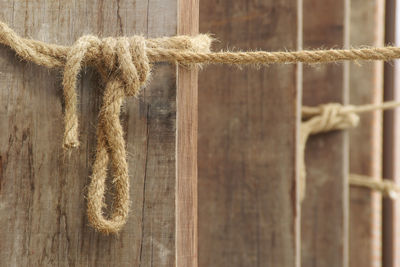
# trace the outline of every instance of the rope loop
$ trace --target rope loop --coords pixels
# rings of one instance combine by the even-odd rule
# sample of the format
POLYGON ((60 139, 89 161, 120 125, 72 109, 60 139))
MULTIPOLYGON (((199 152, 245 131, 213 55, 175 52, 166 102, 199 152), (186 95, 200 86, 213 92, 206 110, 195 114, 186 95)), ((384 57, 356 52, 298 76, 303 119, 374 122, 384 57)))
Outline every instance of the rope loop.
MULTIPOLYGON (((63 149, 79 148, 77 104, 78 98, 76 87, 78 77, 83 65, 87 64, 95 68, 99 73, 105 85, 97 129, 97 143, 95 159, 93 165, 91 181, 88 190, 88 202, 87 211, 89 222, 96 230, 106 233, 117 233, 126 222, 129 210, 129 179, 123 130, 119 119, 122 103, 125 97, 137 96, 140 91, 141 87, 145 86, 151 71, 150 62, 167 62, 178 63, 177 53, 210 53, 211 38, 207 35, 166 37, 151 39, 146 39, 142 36, 122 37, 109 37, 101 39, 95 36, 87 35, 80 38, 70 47, 46 43, 20 37, 4 23, 0 21, 0 43, 11 48, 23 59, 50 68, 63 68, 63 88, 65 107, 63 149), (106 188, 106 181, 109 164, 112 175, 112 184, 115 188, 115 195, 110 216, 106 216, 103 211, 106 206, 104 195, 106 188)), ((197 62, 178 62, 191 64, 197 62)))
POLYGON ((139 92, 141 87, 145 85, 150 73, 150 64, 146 52, 146 39, 141 36, 110 38, 100 39, 94 36, 89 35, 79 38, 69 50, 66 57, 63 80, 65 104, 65 130, 63 144, 64 149, 79 147, 78 132, 77 99, 76 85, 82 66, 86 61, 92 63, 101 75, 106 83, 101 106, 97 131, 97 145, 95 161, 93 165, 92 177, 88 192, 88 216, 90 224, 96 229, 105 233, 115 233, 119 231, 126 221, 129 210, 129 184, 128 167, 126 159, 125 142, 123 136, 123 131, 119 117, 123 98, 129 96, 136 96, 139 92), (116 189, 112 212, 109 218, 105 217, 103 210, 106 206, 104 195, 106 188, 107 169, 110 161, 113 178, 112 182, 116 189))
POLYGON ((129 180, 124 137, 119 117, 123 98, 129 96, 136 96, 147 81, 150 71, 149 59, 146 54, 146 42, 142 36, 110 38, 100 39, 93 36, 83 36, 72 46, 68 54, 64 70, 64 77, 63 81, 65 102, 65 124, 64 147, 69 148, 77 147, 79 143, 78 138, 78 118, 76 112, 77 101, 76 84, 83 62, 92 62, 106 82, 97 131, 97 145, 95 161, 93 165, 92 177, 88 192, 88 215, 90 224, 96 229, 105 233, 115 233, 119 231, 126 221, 129 210, 129 180), (104 198, 109 160, 111 163, 113 177, 112 182, 116 190, 116 194, 114 198, 113 209, 109 218, 105 217, 103 210, 106 206, 104 198))

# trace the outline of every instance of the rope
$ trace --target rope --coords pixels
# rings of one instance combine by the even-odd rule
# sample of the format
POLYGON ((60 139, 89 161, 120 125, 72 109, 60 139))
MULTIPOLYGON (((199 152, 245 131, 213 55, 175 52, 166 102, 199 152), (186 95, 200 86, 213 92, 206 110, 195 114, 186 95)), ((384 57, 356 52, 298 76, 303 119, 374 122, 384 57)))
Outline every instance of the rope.
MULTIPOLYGON (((356 106, 351 105, 341 106, 341 107, 338 112, 341 114, 345 114, 354 113, 358 114, 368 112, 379 110, 385 110, 394 109, 398 107, 400 107, 400 102, 396 101, 387 101, 382 103, 376 104, 368 104, 356 106)), ((321 107, 315 107, 303 106, 302 109, 302 117, 305 118, 309 118, 321 114, 321 107)))
MULTIPOLYGON (((207 63, 212 64, 233 64, 237 65, 250 64, 295 63, 323 63, 343 61, 374 60, 381 60, 385 61, 400 58, 400 48, 391 46, 383 47, 371 47, 355 49, 304 50, 303 51, 275 52, 260 51, 248 52, 232 52, 228 51, 214 52, 210 52, 209 49, 212 39, 206 35, 199 35, 194 37, 184 36, 167 37, 155 39, 150 39, 146 40, 146 53, 150 62, 165 62, 185 64, 207 63)), ((70 48, 62 45, 50 44, 20 37, 4 23, 0 21, 0 43, 10 47, 23 59, 41 65, 51 68, 58 67, 64 67, 70 48)), ((97 61, 99 54, 98 47, 94 46, 88 47, 88 51, 84 58, 84 62, 91 61, 97 61)))
MULTIPOLYGON (((317 107, 302 106, 302 118, 305 119, 301 124, 300 137, 300 199, 303 200, 305 195, 306 181, 305 146, 310 135, 337 130, 343 130, 356 127, 359 122, 359 117, 357 114, 371 111, 393 109, 400 106, 400 102, 394 101, 390 101, 377 104, 371 104, 356 106, 348 105, 344 106, 336 103, 325 104, 317 107)), ((351 174, 349 179, 350 185, 366 187, 382 192, 383 195, 395 198, 398 192, 400 192, 400 187, 390 181, 385 179, 382 181, 374 181, 365 176, 355 174, 351 174)))
POLYGON ((152 58, 162 61, 177 62, 188 64, 198 63, 223 64, 233 64, 237 65, 250 64, 294 63, 323 63, 343 61, 374 60, 382 60, 386 61, 400 57, 400 48, 388 46, 379 48, 375 47, 356 49, 341 50, 337 49, 321 50, 311 50, 284 52, 268 52, 264 51, 248 52, 229 52, 229 51, 202 53, 179 51, 175 50, 157 49, 152 50, 149 54, 152 58))
MULTIPOLYGON (((110 38, 101 39, 90 35, 79 38, 71 47, 46 43, 20 37, 4 23, 0 21, 0 43, 11 48, 23 59, 50 68, 64 68, 63 82, 65 106, 63 148, 68 149, 79 147, 76 85, 82 65, 91 65, 99 72, 104 84, 104 94, 97 127, 97 145, 91 180, 88 190, 88 206, 87 211, 90 224, 97 230, 106 233, 117 233, 126 222, 129 209, 129 187, 128 170, 123 132, 119 118, 122 101, 129 96, 137 96, 141 87, 145 86, 149 76, 152 62, 169 62, 177 64, 215 63, 236 64, 305 63, 322 63, 349 60, 388 60, 400 58, 400 47, 367 48, 344 50, 327 50, 284 52, 268 52, 264 51, 246 52, 210 52, 211 38, 205 34, 193 37, 181 36, 147 39, 141 36, 110 38), (116 189, 112 214, 106 218, 102 211, 106 205, 104 201, 105 183, 109 161, 112 163, 113 183, 116 189)), ((305 145, 309 135, 332 130, 353 127, 358 123, 358 117, 353 113, 373 110, 375 106, 353 107, 343 107, 333 104, 317 108, 303 108, 304 117, 313 117, 302 124, 302 147, 301 151, 303 158, 305 145)), ((305 169, 303 160, 303 181, 305 189, 305 169)))
POLYGON ((355 186, 363 187, 372 189, 373 190, 381 192, 383 196, 385 196, 389 197, 393 199, 397 198, 397 197, 400 192, 400 186, 396 184, 392 181, 387 179, 378 180, 373 180, 372 177, 356 174, 350 174, 349 179, 349 181, 350 185, 355 186))
POLYGON ((97 129, 97 145, 91 180, 88 190, 87 214, 90 223, 96 230, 107 233, 117 233, 126 222, 129 210, 129 179, 123 130, 119 119, 122 101, 125 97, 138 95, 141 87, 145 85, 150 73, 150 64, 157 53, 150 53, 154 56, 149 56, 148 52, 155 48, 160 49, 172 49, 181 51, 194 52, 208 51, 211 40, 207 35, 201 35, 194 37, 182 36, 147 40, 141 36, 110 38, 99 39, 98 37, 88 35, 80 38, 70 47, 44 43, 33 40, 21 38, 5 24, 0 21, 0 43, 9 46, 23 59, 50 68, 64 68, 63 81, 65 108, 64 122, 65 127, 63 143, 64 150, 79 147, 78 132, 77 99, 76 85, 79 73, 83 64, 89 64, 95 67, 99 73, 104 83, 104 91, 97 129), (113 177, 112 182, 116 189, 111 215, 107 217, 103 214, 103 210, 106 205, 104 200, 105 184, 109 162, 111 163, 113 177))

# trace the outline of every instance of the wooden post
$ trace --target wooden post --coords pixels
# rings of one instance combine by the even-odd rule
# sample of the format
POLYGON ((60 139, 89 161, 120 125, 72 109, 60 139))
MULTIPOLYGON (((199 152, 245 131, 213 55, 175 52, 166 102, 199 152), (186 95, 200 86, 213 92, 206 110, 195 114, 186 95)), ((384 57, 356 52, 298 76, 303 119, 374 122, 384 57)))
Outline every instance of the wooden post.
MULTIPOLYGON (((383 177, 390 179, 399 184, 400 182, 400 166, 398 163, 400 159, 400 109, 384 112, 383 149, 383 177)), ((382 247, 383 267, 395 267, 400 265, 400 256, 398 252, 400 248, 400 207, 399 200, 394 201, 387 198, 383 200, 383 242, 382 247)), ((389 43, 398 46, 400 45, 400 38, 398 25, 400 18, 397 14, 400 9, 400 3, 396 0, 386 0, 385 28, 385 43, 389 43)), ((384 73, 384 100, 387 101, 391 100, 400 101, 400 95, 398 91, 400 87, 400 65, 397 59, 393 64, 389 63, 385 64, 384 73)))
MULTIPOLYGON (((306 148, 307 185, 305 198, 302 204, 301 234, 302 238, 302 266, 335 267, 348 267, 348 170, 348 134, 344 131, 336 131, 325 134, 321 134, 311 137, 306 148)), ((316 0, 303 0, 304 6, 304 21, 303 44, 305 49, 319 48, 346 47, 348 42, 349 1, 328 0, 324 1, 316 0)), ((311 106, 332 102, 348 103, 348 63, 337 63, 308 66, 304 66, 303 99, 303 104, 311 106)))
MULTIPOLYGON (((381 267, 382 263, 381 252, 382 248, 381 211, 381 195, 368 189, 350 186, 349 245, 350 266, 381 267)), ((382 111, 375 112, 361 115, 360 126, 350 131, 350 173, 361 174, 374 177, 378 180, 382 175, 381 159, 382 151, 382 111)), ((355 47, 362 45, 383 46, 384 36, 384 1, 380 0, 369 1, 357 0, 351 0, 350 44, 355 47)), ((369 63, 363 63, 361 66, 351 62, 350 69, 350 103, 356 105, 381 102, 383 97, 383 62, 378 61, 369 63)))
MULTIPOLYGON (((118 236, 107 236, 97 233, 87 225, 85 195, 95 148, 95 125, 102 94, 98 87, 97 74, 89 70, 84 71, 79 83, 80 149, 64 157, 61 146, 63 130, 63 113, 60 72, 39 67, 31 63, 21 62, 10 49, 0 46, 0 225, 0 266, 197 266, 196 183, 197 96, 196 71, 179 69, 177 78, 176 67, 169 64, 157 64, 153 66, 152 79, 137 99, 127 99, 123 109, 122 119, 126 135, 131 182, 131 210, 128 222, 118 236)), ((114 36, 140 34, 151 37, 197 32, 198 0, 182 1, 175 0, 157 1, 134 0, 104 1, 39 1, 2 1, 0 17, 21 35, 48 42, 70 45, 81 36, 87 34, 98 34, 102 36, 114 36)))
MULTIPOLYGON (((176 168, 176 212, 176 255, 177 259, 176 264, 177 267, 191 266, 196 267, 198 264, 198 233, 197 229, 198 217, 197 200, 198 194, 197 189, 198 183, 197 179, 198 169, 197 163, 198 125, 198 73, 196 68, 190 68, 178 67, 177 92, 177 136, 176 145, 177 149, 176 168)), ((199 25, 199 0, 189 0, 191 1, 180 0, 178 7, 178 34, 184 34, 188 35, 198 33, 199 25)))
MULTIPOLYGON (((296 180, 298 176, 297 142, 299 134, 301 89, 300 70, 296 65, 281 65, 270 65, 265 68, 230 68, 226 66, 209 66, 200 74, 199 85, 199 266, 281 266, 290 267, 299 266, 299 206, 296 180)), ((222 0, 216 5, 214 0, 202 0, 200 7, 200 31, 213 33, 221 41, 215 45, 215 49, 247 49, 280 50, 284 48, 296 51, 300 42, 301 32, 300 1, 286 0, 282 1, 270 0, 261 1, 245 0, 222 0)))

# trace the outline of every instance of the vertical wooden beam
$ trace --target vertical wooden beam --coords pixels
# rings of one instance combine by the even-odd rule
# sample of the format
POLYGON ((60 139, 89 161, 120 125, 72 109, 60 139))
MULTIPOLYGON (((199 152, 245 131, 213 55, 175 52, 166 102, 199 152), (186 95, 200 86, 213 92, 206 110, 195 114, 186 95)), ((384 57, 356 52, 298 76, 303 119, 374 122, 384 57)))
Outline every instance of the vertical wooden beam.
MULTIPOLYGON (((350 221, 349 230, 350 266, 380 267, 382 263, 381 250, 382 227, 381 220, 381 195, 368 189, 356 187, 350 187, 350 221)), ((382 132, 382 112, 376 110, 375 112, 361 115, 360 125, 355 129, 350 131, 350 173, 363 174, 377 179, 381 178, 382 132)), ((384 0, 369 1, 357 0, 351 0, 350 45, 357 47, 361 45, 383 46, 384 38, 384 0)), ((350 70, 350 103, 356 105, 371 103, 381 103, 383 96, 383 62, 377 61, 360 65, 355 63, 351 63, 350 70)))
MULTIPOLYGON (((335 267, 348 267, 348 137, 345 131, 337 131, 311 137, 306 148, 307 185, 305 198, 302 204, 301 234, 302 238, 301 250, 302 254, 302 266, 335 267)), ((337 47, 341 48, 348 46, 348 24, 349 0, 304 0, 303 45, 305 49, 312 49, 337 47)), ((304 66, 303 74, 303 104, 312 106, 331 102, 348 103, 348 63, 336 63, 308 66, 304 66)))
MULTIPOLYGON (((84 71, 78 86, 79 94, 80 148, 69 156, 64 156, 61 147, 63 123, 61 82, 59 70, 48 70, 30 63, 22 62, 8 48, 0 47, 0 172, 0 266, 196 266, 196 91, 196 71, 179 70, 177 75, 176 67, 169 64, 157 64, 153 67, 152 80, 137 99, 127 99, 121 116, 126 135, 131 181, 131 212, 128 222, 119 235, 105 236, 96 232, 87 225, 85 195, 95 148, 95 127, 102 91, 98 89, 97 74, 89 70, 84 71)), ((151 37, 196 32, 197 23, 197 1, 180 1, 175 0, 155 1, 142 0, 94 1, 11 1, 0 0, 0 17, 21 35, 49 42, 70 45, 81 36, 87 34, 98 34, 102 36, 114 36, 140 34, 151 37)))
MULTIPOLYGON (((176 210, 176 253, 177 257, 176 266, 191 266, 196 267, 198 264, 198 237, 197 224, 198 220, 197 197, 197 161, 198 107, 198 73, 196 68, 190 68, 178 67, 177 106, 177 152, 176 210)), ((179 21, 178 22, 178 34, 183 34, 192 35, 198 33, 199 23, 199 0, 180 0, 178 10, 179 21)))
MULTIPOLYGON (((400 183, 400 167, 398 163, 400 159, 400 109, 384 112, 383 153, 383 177, 391 179, 395 182, 400 183)), ((396 201, 388 199, 383 199, 383 242, 382 246, 383 258, 383 267, 394 267, 400 265, 400 256, 398 252, 400 249, 400 204, 396 201)), ((400 30, 398 26, 400 22, 400 18, 398 15, 400 8, 398 0, 386 0, 385 42, 399 46, 400 44, 400 30)), ((400 84, 400 66, 398 60, 391 64, 389 63, 385 64, 384 77, 384 100, 387 101, 391 100, 400 101, 400 96, 399 92, 400 84)))
MULTIPOLYGON (((297 65, 272 65, 261 69, 247 68, 241 69, 224 66, 208 66, 200 75, 199 88, 199 266, 278 266, 293 267, 299 265, 299 206, 296 182, 298 176, 297 159, 297 147, 299 126, 300 94, 297 65)), ((296 50, 298 46, 298 14, 300 1, 284 0, 280 1, 272 0, 259 1, 249 0, 222 0, 217 3, 212 0, 202 0, 200 7, 200 31, 213 33, 221 41, 216 44, 215 50, 231 47, 231 49, 296 50)))

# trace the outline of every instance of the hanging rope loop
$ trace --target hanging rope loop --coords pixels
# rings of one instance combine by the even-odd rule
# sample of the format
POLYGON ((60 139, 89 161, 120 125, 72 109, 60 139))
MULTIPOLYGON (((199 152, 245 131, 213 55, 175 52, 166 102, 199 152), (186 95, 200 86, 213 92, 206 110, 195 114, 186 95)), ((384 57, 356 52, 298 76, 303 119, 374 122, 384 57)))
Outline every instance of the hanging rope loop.
POLYGON ((65 130, 63 147, 67 149, 79 146, 78 134, 77 98, 76 85, 80 71, 84 62, 92 61, 106 83, 102 104, 100 111, 97 133, 97 147, 91 182, 88 192, 88 215, 90 223, 98 230, 107 233, 113 233, 118 232, 125 222, 129 211, 129 185, 128 166, 126 160, 125 142, 123 138, 123 131, 119 120, 121 105, 124 97, 137 95, 148 79, 150 71, 149 59, 146 54, 146 42, 142 36, 111 38, 100 39, 94 36, 83 36, 72 46, 68 53, 64 69, 64 76, 63 80, 65 104, 65 130), (112 182, 116 189, 112 213, 109 219, 104 216, 103 210, 106 206, 104 199, 106 177, 110 159, 113 176, 112 182))
POLYGON ((129 179, 123 130, 120 121, 121 105, 125 97, 137 96, 141 89, 146 83, 150 75, 150 61, 168 61, 177 62, 167 54, 176 52, 205 53, 210 52, 211 39, 208 35, 167 37, 152 39, 146 39, 142 36, 122 37, 109 37, 101 39, 95 36, 89 35, 81 37, 70 47, 45 43, 20 37, 4 23, 0 22, 0 43, 8 46, 14 50, 21 58, 49 68, 63 68, 63 88, 65 105, 63 146, 65 150, 79 147, 79 127, 77 111, 78 94, 76 88, 79 74, 84 65, 90 65, 98 71, 104 82, 104 90, 97 128, 97 145, 91 180, 88 190, 88 206, 87 211, 90 224, 97 230, 106 233, 117 233, 125 223, 129 212, 129 179), (115 188, 115 194, 110 215, 106 216, 104 212, 106 205, 104 196, 106 189, 106 180, 109 167, 112 174, 112 184, 115 188))

